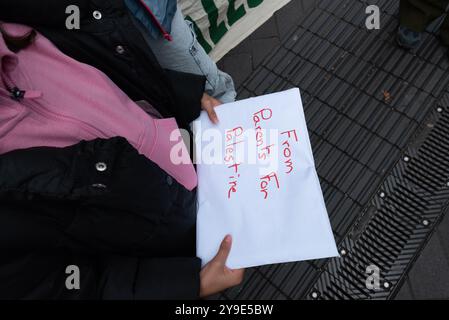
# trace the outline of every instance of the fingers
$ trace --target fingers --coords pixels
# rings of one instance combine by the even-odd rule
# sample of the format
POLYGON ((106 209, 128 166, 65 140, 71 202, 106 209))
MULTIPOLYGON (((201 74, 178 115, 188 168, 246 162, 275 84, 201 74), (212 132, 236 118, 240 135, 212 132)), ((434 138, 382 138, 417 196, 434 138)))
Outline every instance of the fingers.
POLYGON ((208 107, 206 110, 206 112, 208 113, 209 119, 213 122, 211 123, 217 124, 219 122, 218 117, 215 111, 213 105, 212 107, 208 107))
POLYGON ((211 101, 212 107, 216 107, 222 104, 221 101, 218 100, 212 97, 211 96, 211 101))
POLYGON ((221 105, 222 103, 218 100, 210 96, 206 93, 204 93, 201 101, 202 107, 208 114, 209 119, 215 124, 217 124, 219 120, 217 115, 214 109, 217 106, 221 105))
POLYGON ((217 262, 224 266, 225 266, 227 259, 231 250, 232 244, 232 237, 229 235, 227 235, 224 239, 221 244, 218 252, 214 259, 217 262))

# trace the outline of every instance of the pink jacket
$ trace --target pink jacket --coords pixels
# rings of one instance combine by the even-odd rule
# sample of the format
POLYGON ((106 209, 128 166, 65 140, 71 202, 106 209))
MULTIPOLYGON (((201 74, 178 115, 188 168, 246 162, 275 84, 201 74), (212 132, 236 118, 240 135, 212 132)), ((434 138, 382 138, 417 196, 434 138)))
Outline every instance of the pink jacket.
MULTIPOLYGON (((156 119, 151 117, 129 98, 104 74, 91 66, 76 61, 60 52, 49 40, 39 34, 32 45, 16 54, 9 50, 0 35, 0 154, 17 149, 41 146, 49 146, 62 147, 71 145, 83 140, 121 136, 125 138, 142 154, 157 164, 180 183, 190 190, 197 186, 197 177, 186 148, 181 138, 175 119, 156 119), (24 91, 23 97, 16 100, 12 99, 14 87, 24 91), (175 157, 181 155, 181 159, 171 160, 171 151, 173 147, 175 157)), ((22 35, 31 29, 25 26, 3 23, 3 27, 10 35, 22 35)))

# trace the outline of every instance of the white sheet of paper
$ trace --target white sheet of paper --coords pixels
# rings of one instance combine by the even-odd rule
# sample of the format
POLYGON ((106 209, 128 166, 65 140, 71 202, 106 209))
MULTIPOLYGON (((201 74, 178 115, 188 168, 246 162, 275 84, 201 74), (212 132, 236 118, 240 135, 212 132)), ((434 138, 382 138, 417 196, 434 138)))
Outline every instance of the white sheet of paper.
POLYGON ((278 263, 282 263, 339 256, 336 246, 315 167, 311 146, 307 130, 299 89, 295 88, 286 91, 240 101, 219 106, 215 109, 220 120, 218 125, 212 124, 205 112, 193 124, 195 135, 195 152, 199 182, 198 189, 197 254, 205 264, 215 256, 222 240, 228 234, 233 235, 233 246, 226 265, 231 268, 243 268, 278 263), (269 163, 260 163, 250 162, 248 152, 253 152, 256 158, 266 158, 269 163), (220 138, 213 139, 209 129, 216 129, 221 133, 220 138), (212 155, 217 163, 204 162, 204 155, 212 155), (241 133, 242 129, 249 129, 246 135, 241 133))

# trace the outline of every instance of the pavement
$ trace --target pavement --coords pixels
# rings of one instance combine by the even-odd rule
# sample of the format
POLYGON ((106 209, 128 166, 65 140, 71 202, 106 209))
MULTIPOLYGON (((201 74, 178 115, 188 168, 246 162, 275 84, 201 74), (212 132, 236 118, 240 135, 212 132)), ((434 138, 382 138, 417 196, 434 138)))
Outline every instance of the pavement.
MULTIPOLYGON (((397 27, 398 1, 384 0, 371 0, 368 4, 376 4, 382 9, 381 30, 368 32, 364 26, 366 0, 293 0, 218 62, 219 67, 233 76, 241 98, 283 90, 296 86, 301 89, 305 112, 320 178, 332 225, 338 244, 352 250, 346 261, 313 261, 249 269, 244 284, 217 297, 223 299, 309 299, 312 293, 314 298, 417 299, 449 299, 449 217, 445 214, 449 196, 440 187, 430 190, 418 182, 426 179, 410 174, 413 164, 400 163, 406 152, 413 153, 416 137, 436 109, 448 99, 449 78, 447 54, 431 32, 426 33, 423 44, 416 52, 408 53, 396 47, 394 37, 397 27), (371 292, 362 287, 364 266, 360 261, 376 261, 387 270, 387 277, 394 287, 390 292, 371 292), (434 219, 427 231, 418 224, 431 208, 434 219), (376 244, 378 251, 370 249, 363 243, 367 237, 376 244), (390 190, 386 200, 379 198, 379 190, 390 190), (361 236, 353 237, 360 225, 366 224, 361 236), (404 199, 404 194, 410 194, 411 200, 404 199), (413 208, 408 201, 415 201, 413 208)), ((449 164, 430 163, 435 166, 449 179, 449 164)))
POLYGON ((231 51, 219 61, 218 66, 233 76, 236 87, 240 87, 243 83, 256 69, 269 54, 279 49, 281 42, 286 39, 293 28, 298 26, 304 18, 316 5, 316 1, 312 0, 294 0, 272 15, 274 16, 256 30, 252 35, 231 51))

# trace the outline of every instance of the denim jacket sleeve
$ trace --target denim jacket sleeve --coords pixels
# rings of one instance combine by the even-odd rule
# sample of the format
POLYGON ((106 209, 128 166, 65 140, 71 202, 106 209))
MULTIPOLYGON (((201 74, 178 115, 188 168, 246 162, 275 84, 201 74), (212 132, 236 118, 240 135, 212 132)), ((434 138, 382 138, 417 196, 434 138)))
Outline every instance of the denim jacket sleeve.
POLYGON ((154 39, 158 39, 162 37, 164 32, 171 33, 172 22, 177 9, 177 0, 125 0, 125 4, 136 19, 140 21, 154 39))

